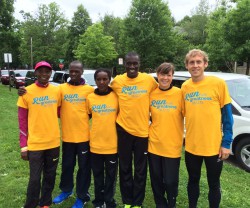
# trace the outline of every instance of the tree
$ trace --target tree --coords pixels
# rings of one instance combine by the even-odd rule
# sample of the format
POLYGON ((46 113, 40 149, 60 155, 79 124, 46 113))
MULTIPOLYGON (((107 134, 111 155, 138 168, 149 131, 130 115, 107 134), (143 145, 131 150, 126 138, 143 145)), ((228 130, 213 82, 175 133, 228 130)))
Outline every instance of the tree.
POLYGON ((212 13, 211 14, 209 19, 208 22, 206 30, 207 36, 206 42, 204 46, 205 50, 208 52, 210 61, 209 67, 213 70, 217 70, 218 69, 222 71, 233 71, 233 67, 232 62, 233 58, 232 53, 233 49, 226 39, 225 38, 226 32, 224 26, 227 20, 227 15, 228 11, 230 8, 224 0, 219 7, 212 13))
POLYGON ((227 23, 226 21, 225 28, 226 32, 225 33, 225 37, 226 39, 230 44, 234 50, 232 52, 238 60, 247 62, 247 67, 246 74, 249 74, 250 60, 250 12, 249 14, 250 8, 250 1, 248 0, 238 0, 237 3, 237 7, 231 10, 228 14, 227 23))
POLYGON ((34 16, 28 13, 23 12, 23 16, 25 20, 22 24, 21 31, 23 37, 21 47, 21 56, 24 63, 31 65, 32 57, 34 58, 33 64, 41 60, 45 60, 55 65, 57 65, 59 58, 64 58, 66 54, 67 38, 67 29, 68 21, 64 18, 64 14, 60 12, 59 6, 55 3, 50 3, 48 6, 43 4, 39 6, 38 11, 34 16), (34 53, 31 56, 31 47, 34 53))
POLYGON ((92 25, 92 22, 87 11, 81 3, 77 8, 77 11, 75 12, 70 25, 68 29, 69 32, 68 37, 69 42, 68 44, 66 58, 68 62, 69 62, 73 61, 74 57, 73 49, 74 51, 77 47, 79 42, 80 35, 83 34, 84 34, 88 27, 92 25))
POLYGON ((192 16, 188 18, 187 16, 178 24, 182 27, 187 40, 193 45, 196 47, 202 47, 204 44, 206 39, 206 35, 205 28, 208 20, 208 16, 210 12, 208 1, 209 0, 200 0, 200 2, 198 6, 196 7, 192 13, 192 16))
POLYGON ((123 41, 124 25, 124 20, 118 17, 115 17, 112 15, 105 14, 104 18, 101 19, 101 24, 103 25, 104 29, 104 34, 110 36, 112 36, 115 44, 115 49, 121 57, 122 54, 123 56, 125 52, 123 49, 124 49, 123 41))
POLYGON ((18 47, 20 44, 20 40, 19 33, 15 31, 15 20, 13 15, 14 11, 14 0, 1 0, 0 3, 0 69, 4 64, 4 59, 3 54, 6 53, 11 53, 12 55, 12 62, 11 66, 16 68, 19 64, 19 59, 18 55, 19 55, 18 47))
POLYGON ((142 68, 154 68, 164 61, 172 61, 174 56, 176 52, 175 45, 173 28, 173 24, 170 11, 167 3, 165 3, 161 0, 133 0, 128 16, 125 20, 125 31, 126 43, 128 46, 128 50, 134 50, 140 54, 142 68))
POLYGON ((117 52, 115 51, 113 39, 111 36, 106 36, 103 31, 103 27, 101 23, 97 23, 89 27, 85 33, 80 36, 80 42, 77 48, 74 52, 76 57, 80 60, 87 66, 96 68, 106 66, 109 61, 117 57, 117 52))

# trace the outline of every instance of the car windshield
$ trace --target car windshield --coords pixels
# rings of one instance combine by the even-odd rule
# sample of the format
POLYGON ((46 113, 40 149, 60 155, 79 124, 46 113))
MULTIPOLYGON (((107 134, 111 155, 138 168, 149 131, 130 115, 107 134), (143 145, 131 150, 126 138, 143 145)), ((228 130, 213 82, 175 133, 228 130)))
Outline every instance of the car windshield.
POLYGON ((94 78, 94 73, 92 74, 84 74, 84 78, 86 83, 91 86, 96 86, 96 84, 94 78))
POLYGON ((250 108, 250 78, 246 79, 242 79, 228 80, 227 82, 229 91, 231 96, 235 101, 236 102, 243 108, 250 108))
POLYGON ((2 73, 0 74, 4 75, 8 75, 8 71, 4 70, 0 72, 2 73))
POLYGON ((17 71, 19 72, 15 72, 17 78, 18 77, 25 77, 27 72, 28 71, 17 71))

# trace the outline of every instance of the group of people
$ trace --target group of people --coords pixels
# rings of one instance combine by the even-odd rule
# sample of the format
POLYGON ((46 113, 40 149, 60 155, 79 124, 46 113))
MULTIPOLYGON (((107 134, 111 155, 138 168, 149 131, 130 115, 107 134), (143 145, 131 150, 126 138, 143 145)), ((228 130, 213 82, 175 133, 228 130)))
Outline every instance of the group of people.
POLYGON ((233 121, 229 94, 225 82, 221 79, 204 75, 204 71, 208 65, 208 58, 205 52, 194 48, 186 54, 185 65, 191 75, 191 79, 187 80, 180 89, 172 85, 174 66, 170 63, 163 63, 157 69, 158 84, 151 75, 139 72, 140 58, 136 52, 129 52, 125 57, 125 63, 126 73, 116 76, 111 83, 111 71, 104 69, 99 69, 93 74, 98 88, 94 89, 86 84, 81 77, 83 73, 83 64, 78 61, 73 61, 69 66, 70 81, 57 87, 53 86, 48 83, 52 68, 49 63, 43 61, 36 64, 35 69, 37 80, 33 85, 19 91, 18 108, 21 154, 22 159, 29 160, 30 174, 26 200, 24 208, 49 207, 52 203, 57 204, 61 203, 73 194, 74 181, 73 174, 78 159, 78 169, 76 179, 76 201, 72 208, 81 208, 90 200, 89 189, 92 169, 94 180, 94 189, 95 197, 92 202, 95 207, 112 208, 117 206, 114 196, 117 171, 119 166, 119 181, 122 200, 125 208, 141 208, 144 200, 147 174, 147 163, 149 163, 149 169, 155 204, 156 208, 176 208, 176 199, 178 195, 179 170, 183 144, 184 124, 184 117, 186 130, 185 139, 185 161, 189 177, 187 187, 189 204, 189 208, 196 208, 199 196, 199 182, 201 174, 201 167, 204 159, 206 165, 209 190, 209 208, 219 208, 221 197, 220 178, 223 162, 229 156, 232 139, 232 129, 233 121), (60 134, 58 119, 60 116, 62 137, 62 170, 60 184, 61 193, 52 200, 52 193, 55 182, 56 169, 58 164, 60 141, 60 134), (88 125, 91 117, 91 126, 88 125))

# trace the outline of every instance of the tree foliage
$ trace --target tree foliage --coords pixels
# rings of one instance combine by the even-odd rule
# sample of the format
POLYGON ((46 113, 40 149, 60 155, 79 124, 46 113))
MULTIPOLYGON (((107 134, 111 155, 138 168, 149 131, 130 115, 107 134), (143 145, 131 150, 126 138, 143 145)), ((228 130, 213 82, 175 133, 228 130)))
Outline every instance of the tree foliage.
POLYGON ((103 27, 101 23, 97 23, 89 27, 88 28, 86 32, 80 36, 79 44, 77 48, 74 52, 76 57, 77 58, 83 62, 85 66, 97 68, 103 66, 107 65, 108 62, 113 59, 117 57, 117 53, 115 50, 114 46, 113 37, 105 35, 104 34, 103 27))
POLYGON ((200 1, 199 5, 195 8, 191 17, 187 17, 187 16, 179 23, 180 25, 183 29, 183 33, 188 41, 193 45, 196 47, 202 47, 204 44, 206 40, 206 35, 205 28, 208 20, 208 16, 210 11, 209 7, 208 0, 200 0, 200 1))
POLYGON ((211 63, 209 67, 210 67, 211 70, 216 69, 223 71, 233 71, 233 61, 234 59, 232 51, 234 50, 232 47, 225 38, 226 32, 224 27, 227 21, 227 17, 228 11, 230 8, 227 3, 228 2, 222 2, 222 6, 221 4, 213 13, 211 13, 207 26, 206 30, 207 36, 206 42, 204 47, 205 49, 209 54, 210 63, 211 63))
POLYGON ((125 35, 127 39, 128 50, 134 50, 140 54, 142 67, 146 68, 154 68, 164 61, 172 61, 175 53, 174 37, 173 28, 173 24, 170 11, 167 3, 165 3, 161 0, 133 0, 128 16, 125 20, 125 35))
POLYGON ((106 15, 101 19, 101 24, 103 25, 104 29, 104 34, 110 36, 112 36, 115 44, 115 49, 120 56, 125 55, 126 51, 123 49, 126 48, 126 47, 123 40, 124 40, 124 20, 118 17, 114 17, 113 15, 104 14, 106 15))
POLYGON ((20 44, 20 38, 19 33, 15 32, 15 20, 13 15, 14 9, 14 0, 1 0, 0 3, 0 66, 6 66, 6 64, 4 64, 4 53, 11 53, 12 55, 12 64, 9 65, 12 67, 17 67, 18 65, 19 59, 18 55, 19 53, 18 48, 20 44))
POLYGON ((246 74, 249 74, 250 56, 250 5, 250 1, 248 0, 238 0, 237 3, 237 7, 231 10, 228 14, 228 18, 225 27, 226 32, 225 33, 225 37, 226 39, 234 49, 233 53, 235 54, 236 60, 239 60, 247 62, 247 67, 246 74))
POLYGON ((84 33, 87 29, 88 27, 92 25, 92 21, 89 15, 89 14, 82 4, 77 7, 77 11, 75 12, 70 25, 68 29, 69 33, 67 39, 68 37, 69 42, 68 43, 66 58, 68 62, 70 62, 74 59, 74 55, 73 50, 75 50, 77 48, 79 41, 80 35, 84 33))
POLYGON ((40 5, 36 14, 33 16, 29 13, 22 13, 25 20, 22 24, 21 30, 23 38, 21 46, 21 57, 24 64, 31 65, 31 46, 34 53, 32 55, 34 60, 33 64, 39 61, 44 60, 48 61, 53 64, 57 66, 58 60, 60 58, 64 58, 66 53, 67 39, 67 25, 68 23, 64 16, 64 14, 60 12, 59 6, 55 3, 50 3, 48 6, 44 4, 40 5))

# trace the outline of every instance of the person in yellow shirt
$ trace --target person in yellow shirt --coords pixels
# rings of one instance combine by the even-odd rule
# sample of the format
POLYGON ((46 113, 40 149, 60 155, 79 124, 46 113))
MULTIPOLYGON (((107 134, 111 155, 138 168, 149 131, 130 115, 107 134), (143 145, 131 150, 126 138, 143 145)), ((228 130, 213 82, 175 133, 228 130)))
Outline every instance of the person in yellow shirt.
POLYGON ((158 86, 157 83, 152 76, 145 73, 139 73, 140 60, 139 55, 134 52, 129 52, 125 57, 125 63, 126 73, 116 76, 111 83, 111 87, 118 96, 119 106, 119 113, 116 121, 117 125, 118 145, 119 165, 120 189, 123 203, 125 208, 136 207, 141 207, 145 196, 145 191, 147 171, 147 156, 148 142, 149 120, 149 94, 158 86), (132 158, 134 158, 134 162, 132 162, 132 158), (132 164, 134 164, 134 168, 132 168, 132 164))
POLYGON ((184 108, 184 104, 181 90, 178 88, 173 86, 172 82, 174 71, 174 67, 172 64, 164 62, 156 70, 159 86, 150 95, 150 109, 152 122, 149 129, 149 139, 148 154, 151 183, 155 202, 157 208, 176 208, 176 200, 178 193, 179 171, 183 143, 184 123, 183 113, 184 108), (167 195, 167 200, 165 197, 165 192, 167 195))
POLYGON ((99 69, 95 72, 94 77, 97 87, 94 92, 87 96, 87 101, 88 111, 92 118, 92 123, 90 131, 90 146, 91 166, 94 178, 94 186, 95 198, 93 201, 94 207, 107 208, 112 208, 116 207, 116 202, 114 199, 116 178, 117 174, 118 161, 117 154, 117 142, 116 121, 118 110, 118 100, 116 95, 113 91, 109 86, 111 78, 111 71, 104 69, 99 69))
POLYGON ((74 170, 76 163, 76 158, 78 161, 78 168, 76 178, 76 190, 77 198, 72 208, 82 208, 87 201, 91 200, 88 191, 90 185, 91 177, 90 155, 89 148, 89 118, 87 110, 87 96, 94 91, 94 88, 86 84, 84 79, 80 77, 83 73, 83 66, 81 62, 77 61, 70 62, 69 70, 70 80, 66 83, 59 85, 62 101, 60 110, 60 114, 62 134, 62 170, 60 184, 61 193, 53 199, 53 203, 57 204, 61 203, 73 194, 74 180, 74 170))
POLYGON ((191 79, 184 82, 182 86, 182 91, 185 104, 185 124, 186 128, 185 147, 185 161, 189 177, 187 186, 189 203, 189 208, 196 208, 199 196, 199 184, 201 173, 201 169, 203 161, 205 162, 209 189, 208 197, 209 203, 209 207, 214 208, 219 208, 221 198, 220 177, 224 160, 228 158, 230 153, 230 147, 232 140, 232 130, 233 120, 231 106, 231 99, 225 81, 216 77, 210 76, 205 76, 204 71, 208 66, 208 57, 205 52, 197 49, 193 49, 187 53, 185 60, 185 65, 191 75, 191 79))
MULTIPOLYGON (((62 134, 62 169, 60 185, 61 193, 53 199, 53 204, 60 204, 73 194, 74 180, 73 178, 74 174, 74 170, 76 163, 76 158, 78 161, 78 169, 76 179, 76 190, 77 198, 72 208, 82 208, 87 201, 91 200, 88 191, 91 179, 91 172, 89 152, 89 118, 86 105, 87 96, 94 91, 94 88, 86 84, 84 79, 80 77, 83 73, 83 66, 81 62, 77 61, 70 62, 69 70, 70 80, 66 83, 63 84, 58 87, 62 101, 60 110, 60 114, 62 134)), ((21 95, 26 92, 26 89, 20 88, 17 94, 21 95)))
POLYGON ((21 158, 24 160, 28 160, 30 169, 29 182, 27 190, 26 201, 24 208, 36 208, 38 205, 42 208, 48 208, 52 202, 52 192, 54 187, 56 175, 56 169, 58 164, 60 145, 60 134, 57 113, 58 107, 60 106, 61 100, 60 94, 58 88, 48 83, 50 77, 52 72, 52 68, 50 64, 44 61, 36 63, 35 69, 35 73, 37 77, 37 81, 33 84, 26 88, 28 92, 24 95, 19 97, 17 102, 18 108, 18 116, 20 135, 21 158), (41 176, 42 178, 42 186, 41 183, 41 176))

